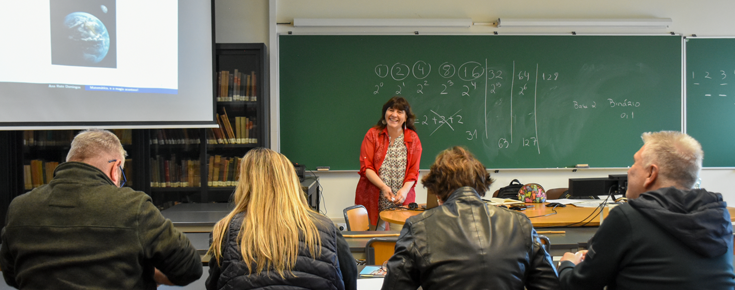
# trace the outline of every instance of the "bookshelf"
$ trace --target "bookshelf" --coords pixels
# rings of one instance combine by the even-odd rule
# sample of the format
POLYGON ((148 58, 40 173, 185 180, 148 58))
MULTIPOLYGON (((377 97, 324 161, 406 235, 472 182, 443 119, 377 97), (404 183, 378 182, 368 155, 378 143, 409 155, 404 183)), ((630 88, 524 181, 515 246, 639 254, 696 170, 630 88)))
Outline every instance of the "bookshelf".
MULTIPOLYGON (((132 129, 110 130, 117 134, 129 156, 124 167, 128 186, 147 193, 151 196, 155 205, 163 209, 178 203, 194 203, 227 202, 235 187, 239 160, 252 148, 269 147, 268 124, 268 72, 265 44, 217 44, 215 54, 215 70, 212 77, 216 80, 216 92, 212 97, 220 127, 212 129, 193 128, 187 129, 132 129), (227 76, 227 83, 221 76, 224 71, 227 76)), ((55 165, 64 161, 72 139, 79 130, 46 130, 42 131, 0 131, 0 219, 4 219, 7 208, 12 198, 48 181, 55 165)))
POLYGON ((206 129, 168 129, 148 130, 148 165, 145 169, 150 171, 146 183, 155 203, 161 208, 167 208, 177 203, 192 202, 227 202, 236 186, 240 160, 250 149, 258 147, 269 147, 269 142, 267 118, 269 98, 268 89, 268 71, 265 44, 227 44, 216 44, 214 64, 215 92, 213 98, 215 105, 218 128, 206 129))

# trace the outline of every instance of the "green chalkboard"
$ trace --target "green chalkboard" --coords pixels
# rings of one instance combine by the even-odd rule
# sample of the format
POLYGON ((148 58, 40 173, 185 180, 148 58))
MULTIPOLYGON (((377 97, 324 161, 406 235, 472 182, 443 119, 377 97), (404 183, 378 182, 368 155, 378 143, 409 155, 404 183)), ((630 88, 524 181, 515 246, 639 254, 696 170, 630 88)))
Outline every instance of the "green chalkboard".
POLYGON ((735 39, 693 38, 688 38, 686 43, 687 69, 686 78, 687 82, 686 123, 686 132, 701 143, 705 154, 703 165, 707 167, 735 167, 735 39))
POLYGON ((441 150, 456 145, 465 145, 489 168, 552 168, 588 164, 592 167, 624 167, 632 164, 632 157, 642 144, 641 132, 662 130, 681 130, 682 46, 680 36, 330 36, 282 35, 279 39, 281 151, 293 161, 304 164, 310 169, 329 165, 331 170, 359 170, 359 151, 364 135, 380 118, 381 106, 395 94, 408 98, 417 117, 415 125, 423 146, 421 168, 428 168, 441 150))

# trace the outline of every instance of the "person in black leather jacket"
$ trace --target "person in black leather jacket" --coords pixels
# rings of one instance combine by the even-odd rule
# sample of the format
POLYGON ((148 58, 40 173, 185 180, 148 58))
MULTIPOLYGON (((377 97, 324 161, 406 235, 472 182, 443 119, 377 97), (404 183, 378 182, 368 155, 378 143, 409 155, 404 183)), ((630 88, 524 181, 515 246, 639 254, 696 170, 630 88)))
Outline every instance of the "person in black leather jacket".
POLYGON ((205 287, 209 289, 314 289, 356 290, 357 266, 344 239, 330 220, 309 208, 292 164, 285 156, 270 149, 254 148, 245 155, 240 165, 239 181, 235 194, 235 209, 217 223, 211 235, 209 274, 205 287))
POLYGON ((422 182, 429 192, 436 194, 441 205, 410 218, 406 221, 396 245, 394 254, 387 263, 387 272, 382 289, 415 289, 420 285, 424 290, 443 289, 558 289, 558 276, 550 256, 543 248, 537 234, 530 221, 525 215, 502 208, 486 205, 481 199, 493 181, 484 166, 464 147, 453 147, 440 153, 422 182))

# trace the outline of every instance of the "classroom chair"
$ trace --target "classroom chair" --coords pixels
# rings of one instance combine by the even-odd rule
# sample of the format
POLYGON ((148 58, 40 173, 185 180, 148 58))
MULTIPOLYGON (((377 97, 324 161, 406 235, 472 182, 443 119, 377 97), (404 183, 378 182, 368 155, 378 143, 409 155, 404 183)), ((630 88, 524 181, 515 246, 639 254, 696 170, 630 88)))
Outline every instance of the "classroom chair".
POLYGON ((381 265, 391 257, 394 253, 396 243, 399 237, 375 237, 377 238, 372 238, 367 242, 365 250, 366 255, 366 259, 367 265, 381 265))
POLYGON ((558 199, 562 198, 563 194, 567 192, 568 188, 554 188, 547 191, 546 192, 546 198, 547 200, 558 199))
POLYGON ((345 221, 348 231, 368 231, 370 226, 369 218, 368 213, 365 207, 361 205, 356 205, 345 208, 343 211, 345 221))

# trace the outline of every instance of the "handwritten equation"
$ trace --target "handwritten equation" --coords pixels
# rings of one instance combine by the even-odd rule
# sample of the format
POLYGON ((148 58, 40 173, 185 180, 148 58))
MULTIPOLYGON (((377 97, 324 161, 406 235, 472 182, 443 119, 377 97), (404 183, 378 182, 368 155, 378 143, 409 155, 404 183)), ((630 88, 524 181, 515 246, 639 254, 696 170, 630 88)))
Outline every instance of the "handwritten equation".
MULTIPOLYGON (((704 87, 703 92, 699 95, 694 95, 691 97, 733 97, 735 95, 730 93, 731 90, 728 86, 728 81, 729 71, 721 70, 722 69, 714 71, 690 71, 690 85, 697 87, 704 87)), ((735 76, 735 70, 731 73, 735 76)))
POLYGON ((514 139, 514 132, 513 121, 508 122, 507 134, 497 140, 497 149, 510 148, 512 143, 520 141, 520 147, 535 147, 537 153, 541 154, 536 116, 537 88, 539 82, 555 82, 561 78, 559 71, 540 71, 537 64, 531 69, 516 68, 515 60, 511 70, 503 69, 499 66, 489 66, 486 58, 484 62, 470 61, 459 63, 444 62, 437 65, 421 60, 410 63, 377 64, 373 69, 377 79, 372 89, 372 94, 410 95, 414 96, 447 99, 460 98, 456 100, 465 103, 470 102, 473 108, 482 109, 478 113, 484 116, 484 128, 474 128, 475 124, 465 124, 462 109, 451 112, 442 112, 433 109, 426 112, 417 112, 416 126, 429 126, 431 136, 440 130, 464 131, 466 140, 489 140, 488 101, 491 107, 509 106, 507 120, 515 120, 521 116, 533 118, 533 133, 529 136, 522 136, 519 141, 514 139), (533 111, 520 112, 512 106, 514 101, 533 102, 533 111))

